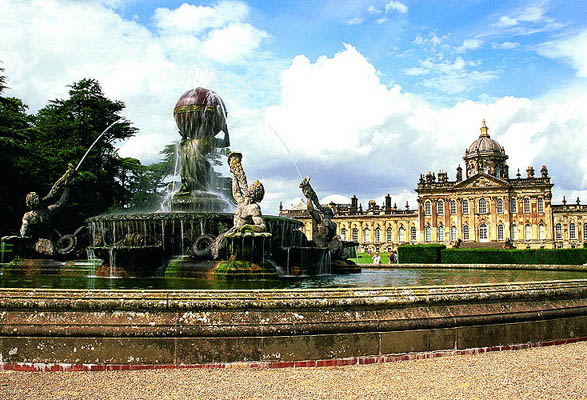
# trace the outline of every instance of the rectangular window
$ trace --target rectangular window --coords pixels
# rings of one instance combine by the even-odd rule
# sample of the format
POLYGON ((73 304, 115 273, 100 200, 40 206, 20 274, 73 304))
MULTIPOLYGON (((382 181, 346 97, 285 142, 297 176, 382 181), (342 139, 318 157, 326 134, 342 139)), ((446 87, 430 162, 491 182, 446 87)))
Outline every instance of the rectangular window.
POLYGON ((412 227, 411 230, 411 241, 416 241, 417 237, 415 236, 417 236, 417 232, 415 227, 412 227))
POLYGON ((539 213, 543 213, 544 211, 544 200, 541 198, 539 198, 538 201, 537 210, 539 213))
POLYGON ((454 226, 452 226, 451 229, 451 242, 456 242, 457 240, 457 228, 454 226))
POLYGON ((468 225, 465 225, 463 228, 463 240, 469 240, 469 229, 468 225))
POLYGON ((515 197, 510 200, 510 213, 516 213, 517 211, 517 205, 515 197))
POLYGON ((502 214, 503 212, 503 202, 500 198, 499 200, 498 198, 496 206, 496 211, 498 214, 502 214))
POLYGON ((467 200, 463 200, 462 206, 462 210, 463 214, 464 214, 468 215, 469 213, 468 201, 467 200))
POLYGON ((439 228, 438 226, 438 241, 440 242, 444 242, 444 229, 441 225, 439 228))
POLYGON ((539 227, 539 239, 542 240, 546 239, 545 230, 545 226, 544 224, 540 224, 539 227))
POLYGON ((450 214, 454 215, 455 213, 456 215, 456 201, 452 200, 450 203, 450 214))
POLYGON ((555 227, 555 232, 556 240, 562 240, 562 226, 561 224, 557 224, 555 227))
POLYGON ((439 215, 443 215, 444 213, 444 203, 443 201, 439 201, 437 204, 437 214, 439 215))
POLYGON ((570 239, 576 239, 576 227, 574 223, 570 223, 569 227, 569 231, 570 239))
POLYGON ((530 213, 530 200, 527 198, 525 198, 523 204, 524 204, 524 208, 523 209, 524 213, 530 213))

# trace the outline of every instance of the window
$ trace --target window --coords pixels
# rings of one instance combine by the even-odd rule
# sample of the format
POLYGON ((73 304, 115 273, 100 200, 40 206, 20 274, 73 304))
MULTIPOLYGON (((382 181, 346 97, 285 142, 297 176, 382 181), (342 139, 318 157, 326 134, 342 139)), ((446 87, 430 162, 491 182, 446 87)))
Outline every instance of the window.
POLYGON ((411 230, 411 241, 416 241, 417 239, 417 231, 415 227, 412 227, 411 230))
POLYGON ((523 205, 523 209, 524 213, 530 213, 530 201, 527 197, 526 199, 525 197, 523 205))
POLYGON ((479 207, 478 212, 481 214, 486 214, 487 212, 486 200, 484 199, 480 199, 479 202, 479 207))
POLYGON ((587 241, 587 224, 586 222, 583 226, 583 240, 586 241, 587 241))
POLYGON ((469 214, 468 200, 463 200, 462 206, 462 210, 463 214, 469 214))
POLYGON ((515 197, 510 200, 510 213, 516 213, 517 211, 517 205, 515 197))
POLYGON ((502 214, 503 212, 503 203, 502 199, 498 199, 497 202, 496 207, 496 211, 498 214, 502 214))
POLYGON ((546 239, 545 230, 545 226, 544 224, 540 224, 539 227, 539 239, 542 240, 546 239))
POLYGON ((497 228, 497 239, 500 240, 504 240, 504 228, 503 224, 499 224, 497 228))
POLYGON ((430 242, 431 240, 431 227, 429 226, 428 225, 425 229, 425 240, 426 242, 430 242))
POLYGON ((451 242, 456 242, 457 240, 457 228, 454 226, 452 226, 451 229, 451 242))
POLYGON ((576 228, 575 223, 570 223, 569 228, 569 233, 570 239, 576 239, 576 228))
POLYGON ((518 240, 518 236, 517 225, 512 223, 511 228, 510 236, 512 240, 518 240))
POLYGON ((398 231, 399 237, 399 242, 405 242, 405 229, 402 227, 400 227, 398 231))
POLYGON ((530 224, 526 224, 525 227, 525 239, 526 241, 530 241, 532 238, 532 233, 531 226, 530 224))
POLYGON ((556 240, 562 240, 562 226, 559 222, 559 224, 556 224, 555 228, 555 232, 556 240))
POLYGON ((425 204, 425 215, 431 215, 431 203, 428 201, 426 201, 425 204))
POLYGON ((468 225, 464 225, 463 230, 463 240, 469 240, 469 229, 468 225))
POLYGON ((375 240, 376 242, 380 242, 381 240, 381 234, 380 229, 378 226, 375 230, 375 240))
POLYGON ((369 242, 370 240, 370 230, 367 228, 365 228, 364 231, 363 241, 365 242, 369 242))
POLYGON ((479 227, 479 237, 480 241, 487 241, 488 239, 488 228, 486 224, 481 224, 479 227))
POLYGON ((443 215, 444 213, 444 202, 442 201, 438 201, 437 206, 437 214, 439 215, 443 215))
POLYGON ((443 226, 439 226, 438 229, 438 241, 440 242, 444 242, 444 230, 443 226))
POLYGON ((357 228, 354 228, 352 231, 352 240, 356 242, 360 241, 359 240, 359 233, 357 228))
POLYGON ((342 228, 341 231, 341 240, 345 241, 347 240, 346 237, 347 232, 345 228, 342 228))
POLYGON ((450 203, 450 214, 452 215, 456 214, 456 202, 455 200, 451 200, 450 203))
POLYGON ((388 227, 386 233, 387 238, 387 242, 391 242, 393 241, 392 236, 393 232, 392 227, 388 227))
POLYGON ((537 210, 539 213, 543 213, 544 211, 544 200, 541 198, 539 198, 538 201, 537 210))

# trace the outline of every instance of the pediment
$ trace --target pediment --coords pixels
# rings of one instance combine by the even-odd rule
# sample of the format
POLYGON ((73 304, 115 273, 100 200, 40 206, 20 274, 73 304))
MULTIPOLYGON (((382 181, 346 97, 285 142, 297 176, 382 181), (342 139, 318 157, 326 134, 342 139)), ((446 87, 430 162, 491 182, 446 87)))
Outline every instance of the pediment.
POLYGON ((501 188, 506 189, 509 187, 509 183, 507 182, 484 173, 478 173, 459 183, 454 186, 455 189, 476 189, 501 188))

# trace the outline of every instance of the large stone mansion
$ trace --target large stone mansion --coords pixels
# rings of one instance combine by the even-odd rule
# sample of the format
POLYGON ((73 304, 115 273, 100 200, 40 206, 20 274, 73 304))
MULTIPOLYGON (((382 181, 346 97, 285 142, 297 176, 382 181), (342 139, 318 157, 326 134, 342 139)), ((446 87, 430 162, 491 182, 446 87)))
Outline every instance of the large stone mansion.
MULTIPOLYGON (((430 172, 421 175, 416 189, 418 209, 410 209, 408 203, 403 210, 391 204, 391 197, 387 194, 384 204, 378 206, 374 200, 370 200, 365 210, 354 195, 350 204, 328 204, 334 211, 333 221, 337 224, 337 232, 342 239, 360 242, 360 250, 388 251, 402 244, 442 243, 451 246, 461 239, 464 247, 501 247, 509 238, 519 248, 559 248, 582 247, 587 240, 587 205, 581 205, 578 198, 575 204, 568 204, 564 198, 562 204, 552 204, 551 181, 545 165, 538 172, 529 166, 524 177, 518 172, 515 177, 510 177, 506 154, 503 147, 490 137, 488 128, 483 120, 480 135, 467 149, 463 158, 465 171, 458 165, 455 180, 450 181, 446 172, 440 170, 437 175, 430 172)), ((306 234, 310 237, 313 225, 306 204, 288 209, 280 208, 280 215, 304 221, 306 234)))

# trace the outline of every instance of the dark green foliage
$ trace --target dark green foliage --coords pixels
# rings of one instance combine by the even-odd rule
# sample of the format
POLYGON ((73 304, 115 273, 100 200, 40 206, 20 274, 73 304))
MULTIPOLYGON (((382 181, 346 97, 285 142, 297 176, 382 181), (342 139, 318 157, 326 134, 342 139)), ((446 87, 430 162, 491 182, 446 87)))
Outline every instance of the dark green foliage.
MULTIPOLYGON (((18 99, 1 97, 6 81, 5 76, 0 76, 0 169, 2 176, 0 183, 0 206, 2 210, 0 224, 0 235, 15 234, 19 231, 22 215, 27 211, 24 201, 27 192, 36 191, 43 197, 59 177, 66 171, 68 163, 77 164, 91 145, 109 125, 120 119, 125 106, 123 102, 107 99, 96 79, 84 79, 71 85, 68 98, 53 100, 35 115, 27 115, 27 107, 18 99)), ((55 221, 57 229, 62 233, 70 232, 82 224, 87 217, 118 209, 145 208, 153 209, 160 204, 163 188, 162 180, 173 171, 173 145, 164 150, 165 157, 162 162, 145 167, 137 159, 120 157, 114 144, 135 135, 138 130, 123 118, 119 123, 112 126, 91 150, 82 165, 71 189, 70 199, 55 221)))
POLYGON ((480 249, 446 249, 441 252, 441 262, 447 264, 541 264, 564 265, 579 265, 587 263, 587 249, 480 249))
POLYGON ((432 244, 430 245, 403 245, 398 247, 398 263, 409 264, 407 263, 424 264, 432 264, 441 262, 441 251, 447 248, 445 245, 440 245, 432 244))

